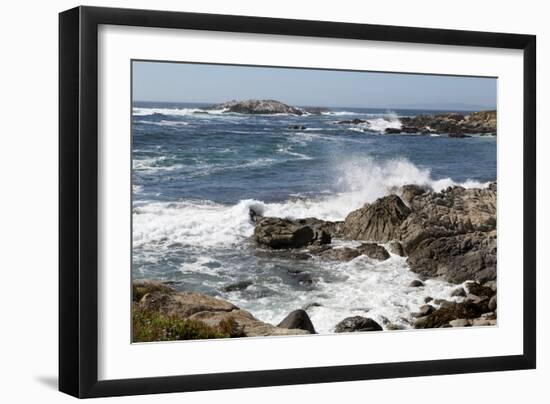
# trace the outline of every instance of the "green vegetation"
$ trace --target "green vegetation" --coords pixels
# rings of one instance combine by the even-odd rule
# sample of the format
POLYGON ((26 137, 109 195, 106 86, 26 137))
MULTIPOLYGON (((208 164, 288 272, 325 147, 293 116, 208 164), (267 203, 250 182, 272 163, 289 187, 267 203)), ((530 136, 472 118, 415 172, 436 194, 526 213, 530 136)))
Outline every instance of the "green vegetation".
POLYGON ((218 327, 212 327, 198 320, 183 319, 173 316, 142 308, 138 304, 134 304, 132 310, 133 342, 140 342, 166 341, 181 340, 221 338, 239 337, 243 336, 242 330, 233 319, 229 319, 221 321, 218 327))

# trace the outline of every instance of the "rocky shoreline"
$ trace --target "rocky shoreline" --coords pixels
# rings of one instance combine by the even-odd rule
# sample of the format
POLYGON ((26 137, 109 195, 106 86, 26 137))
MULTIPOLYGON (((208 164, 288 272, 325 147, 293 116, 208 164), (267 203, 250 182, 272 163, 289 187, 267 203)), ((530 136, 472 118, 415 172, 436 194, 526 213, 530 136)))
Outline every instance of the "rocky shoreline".
MULTIPOLYGON (((461 138, 470 137, 474 135, 496 136, 497 132, 497 121, 496 110, 484 111, 474 112, 470 114, 453 113, 431 114, 424 114, 413 117, 404 117, 398 118, 401 124, 399 128, 390 127, 385 129, 385 134, 419 134, 423 135, 438 134, 446 134, 450 137, 455 138, 461 138)), ((345 120, 335 122, 336 124, 349 125, 365 125, 369 123, 366 119, 357 119, 345 120)))
MULTIPOLYGON (((255 226, 253 239, 258 249, 270 254, 284 253, 289 259, 312 259, 350 261, 360 256, 366 256, 373 260, 384 261, 394 254, 405 258, 410 270, 419 277, 406 287, 423 289, 426 279, 440 279, 457 285, 450 300, 435 299, 428 295, 424 297, 425 304, 404 320, 414 328, 433 328, 495 325, 497 317, 496 260, 496 198, 497 186, 495 181, 485 188, 450 187, 440 192, 416 185, 403 186, 392 193, 349 213, 343 221, 333 222, 312 218, 296 219, 265 217, 255 210, 250 210, 250 219, 255 226), (348 248, 334 243, 335 239, 356 241, 357 246, 348 248)), ((277 325, 268 324, 229 302, 199 293, 179 292, 167 285, 149 280, 136 280, 133 284, 133 313, 152 313, 182 322, 180 329, 191 327, 206 327, 206 331, 183 338, 234 337, 293 335, 315 334, 315 327, 307 313, 307 307, 294 310, 277 325)), ((334 332, 399 330, 402 326, 388 322, 380 324, 370 317, 350 316, 334 325, 334 332)), ((250 285, 227 285, 228 290, 238 290, 250 285)), ((153 335, 166 335, 165 331, 153 335)), ((171 333, 172 339, 179 339, 171 333)))
MULTIPOLYGON (((473 135, 479 135, 496 136, 497 130, 497 120, 496 110, 481 111, 465 114, 455 112, 434 114, 423 114, 412 117, 399 117, 400 128, 390 127, 384 130, 384 134, 419 134, 423 135, 438 134, 445 134, 450 137, 459 138, 471 137, 473 135)), ((240 101, 234 100, 214 105, 208 109, 213 110, 221 110, 226 113, 257 114, 265 115, 282 114, 299 116, 306 115, 320 115, 331 111, 330 109, 321 107, 296 107, 288 105, 276 100, 249 99, 240 101)), ((356 118, 354 119, 337 121, 333 124, 356 126, 369 128, 369 120, 356 118)), ((287 128, 293 130, 303 130, 307 128, 303 125, 295 124, 287 128)))

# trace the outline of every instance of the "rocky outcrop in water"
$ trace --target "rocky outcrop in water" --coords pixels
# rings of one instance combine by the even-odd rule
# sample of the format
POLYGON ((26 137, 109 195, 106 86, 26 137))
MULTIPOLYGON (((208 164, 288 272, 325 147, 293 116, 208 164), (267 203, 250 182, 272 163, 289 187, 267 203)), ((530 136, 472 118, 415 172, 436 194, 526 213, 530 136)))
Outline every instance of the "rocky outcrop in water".
POLYGON ((342 226, 342 233, 345 238, 355 240, 363 240, 381 242, 387 242, 399 238, 401 224, 409 215, 411 211, 397 195, 389 195, 375 201, 374 203, 365 205, 361 208, 350 213, 346 218, 342 226))
POLYGON ((402 198, 396 195, 389 195, 350 213, 341 226, 344 238, 382 243, 390 241, 399 241, 412 271, 416 272, 423 278, 441 278, 454 283, 461 283, 467 280, 476 280, 484 282, 496 279, 496 183, 492 183, 488 188, 467 189, 457 186, 448 188, 440 192, 431 192, 417 186, 405 186, 402 190, 402 198))
POLYGON ((296 219, 296 220, 271 217, 264 217, 257 212, 251 209, 249 214, 252 222, 255 223, 255 228, 253 238, 260 245, 274 249, 278 249, 301 248, 312 244, 321 245, 330 244, 333 236, 339 232, 340 223, 321 220, 314 218, 296 219))
POLYGON ((390 128, 386 129, 386 133, 390 134, 395 133, 418 133, 422 134, 439 133, 444 133, 449 135, 449 137, 468 137, 473 134, 496 135, 497 131, 496 109, 492 111, 484 111, 476 112, 466 115, 459 113, 447 113, 431 115, 418 115, 414 117, 404 117, 400 118, 401 124, 401 128, 390 128))
POLYGON ((298 108, 290 106, 275 100, 261 100, 252 99, 248 100, 238 101, 234 100, 212 106, 212 109, 222 109, 228 112, 247 114, 280 114, 303 115, 304 111, 298 108))
POLYGON ((235 335, 248 337, 257 336, 298 335, 311 333, 305 329, 277 327, 259 320, 247 311, 243 310, 227 301, 200 293, 188 292, 178 292, 174 289, 161 283, 149 280, 135 280, 133 284, 133 301, 137 308, 150 312, 162 314, 171 319, 189 320, 195 323, 203 324, 216 330, 228 323, 238 330, 233 331, 235 335))

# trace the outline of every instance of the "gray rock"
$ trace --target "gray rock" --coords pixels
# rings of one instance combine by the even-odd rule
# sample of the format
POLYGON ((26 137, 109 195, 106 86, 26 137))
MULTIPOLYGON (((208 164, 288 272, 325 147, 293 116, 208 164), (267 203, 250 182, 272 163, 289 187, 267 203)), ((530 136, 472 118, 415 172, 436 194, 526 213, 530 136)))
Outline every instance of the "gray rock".
POLYGON ((382 331, 383 329, 377 322, 370 318, 359 316, 355 316, 346 318, 336 325, 335 330, 336 333, 351 332, 376 331, 382 331))
POLYGON ((451 294, 451 297, 464 297, 466 296, 466 292, 463 287, 459 287, 459 288, 454 289, 451 294))
POLYGON ((409 285, 409 287, 420 287, 424 286, 424 283, 422 281, 418 280, 413 280, 409 285))
POLYGON ((418 312, 412 314, 414 318, 415 317, 421 317, 426 316, 434 312, 435 310, 436 309, 432 306, 427 304, 420 306, 420 307, 418 312))
POLYGON ((324 258, 334 260, 347 262, 361 255, 361 253, 357 249, 346 247, 341 247, 339 248, 333 248, 322 251, 319 255, 324 258))
POLYGON ((298 329, 305 330, 314 335, 316 332, 310 318, 305 310, 300 310, 293 311, 286 316, 277 326, 281 328, 292 329, 298 329))
POLYGON ((315 235, 313 229, 309 226, 298 223, 287 219, 273 218, 262 218, 257 224, 254 231, 254 238, 257 243, 267 247, 275 249, 294 248, 301 248, 314 242, 315 235))
POLYGON ((382 261, 387 260, 390 256, 386 249, 382 246, 375 243, 363 243, 356 249, 361 253, 368 256, 370 258, 382 261))
POLYGON ((249 99, 251 100, 235 101, 235 100, 215 105, 211 109, 223 109, 228 112, 247 114, 284 114, 301 115, 304 113, 301 109, 290 106, 275 100, 263 100, 249 99))
POLYGON ((390 252, 399 256, 403 257, 406 255, 402 245, 399 241, 391 241, 389 244, 389 250, 390 252))
POLYGON ((368 204, 359 209, 352 212, 347 216, 342 227, 344 237, 351 239, 380 242, 384 243, 399 238, 399 230, 400 226, 408 216, 411 211, 397 195, 390 195, 379 199, 369 205, 368 204))
POLYGON ((233 283, 225 286, 221 289, 226 292, 240 291, 245 289, 252 285, 254 283, 250 281, 241 281, 239 282, 233 283))

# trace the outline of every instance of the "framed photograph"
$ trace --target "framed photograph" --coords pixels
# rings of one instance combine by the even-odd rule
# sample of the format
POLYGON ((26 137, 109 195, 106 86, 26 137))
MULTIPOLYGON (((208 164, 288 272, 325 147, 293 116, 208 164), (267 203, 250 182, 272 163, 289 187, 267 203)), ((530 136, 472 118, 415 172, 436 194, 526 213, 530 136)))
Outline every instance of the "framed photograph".
POLYGON ((535 225, 535 81, 536 39, 531 35, 478 32, 174 12, 79 7, 60 13, 59 105, 60 167, 60 258, 59 389, 78 398, 389 378, 536 368, 535 225))

